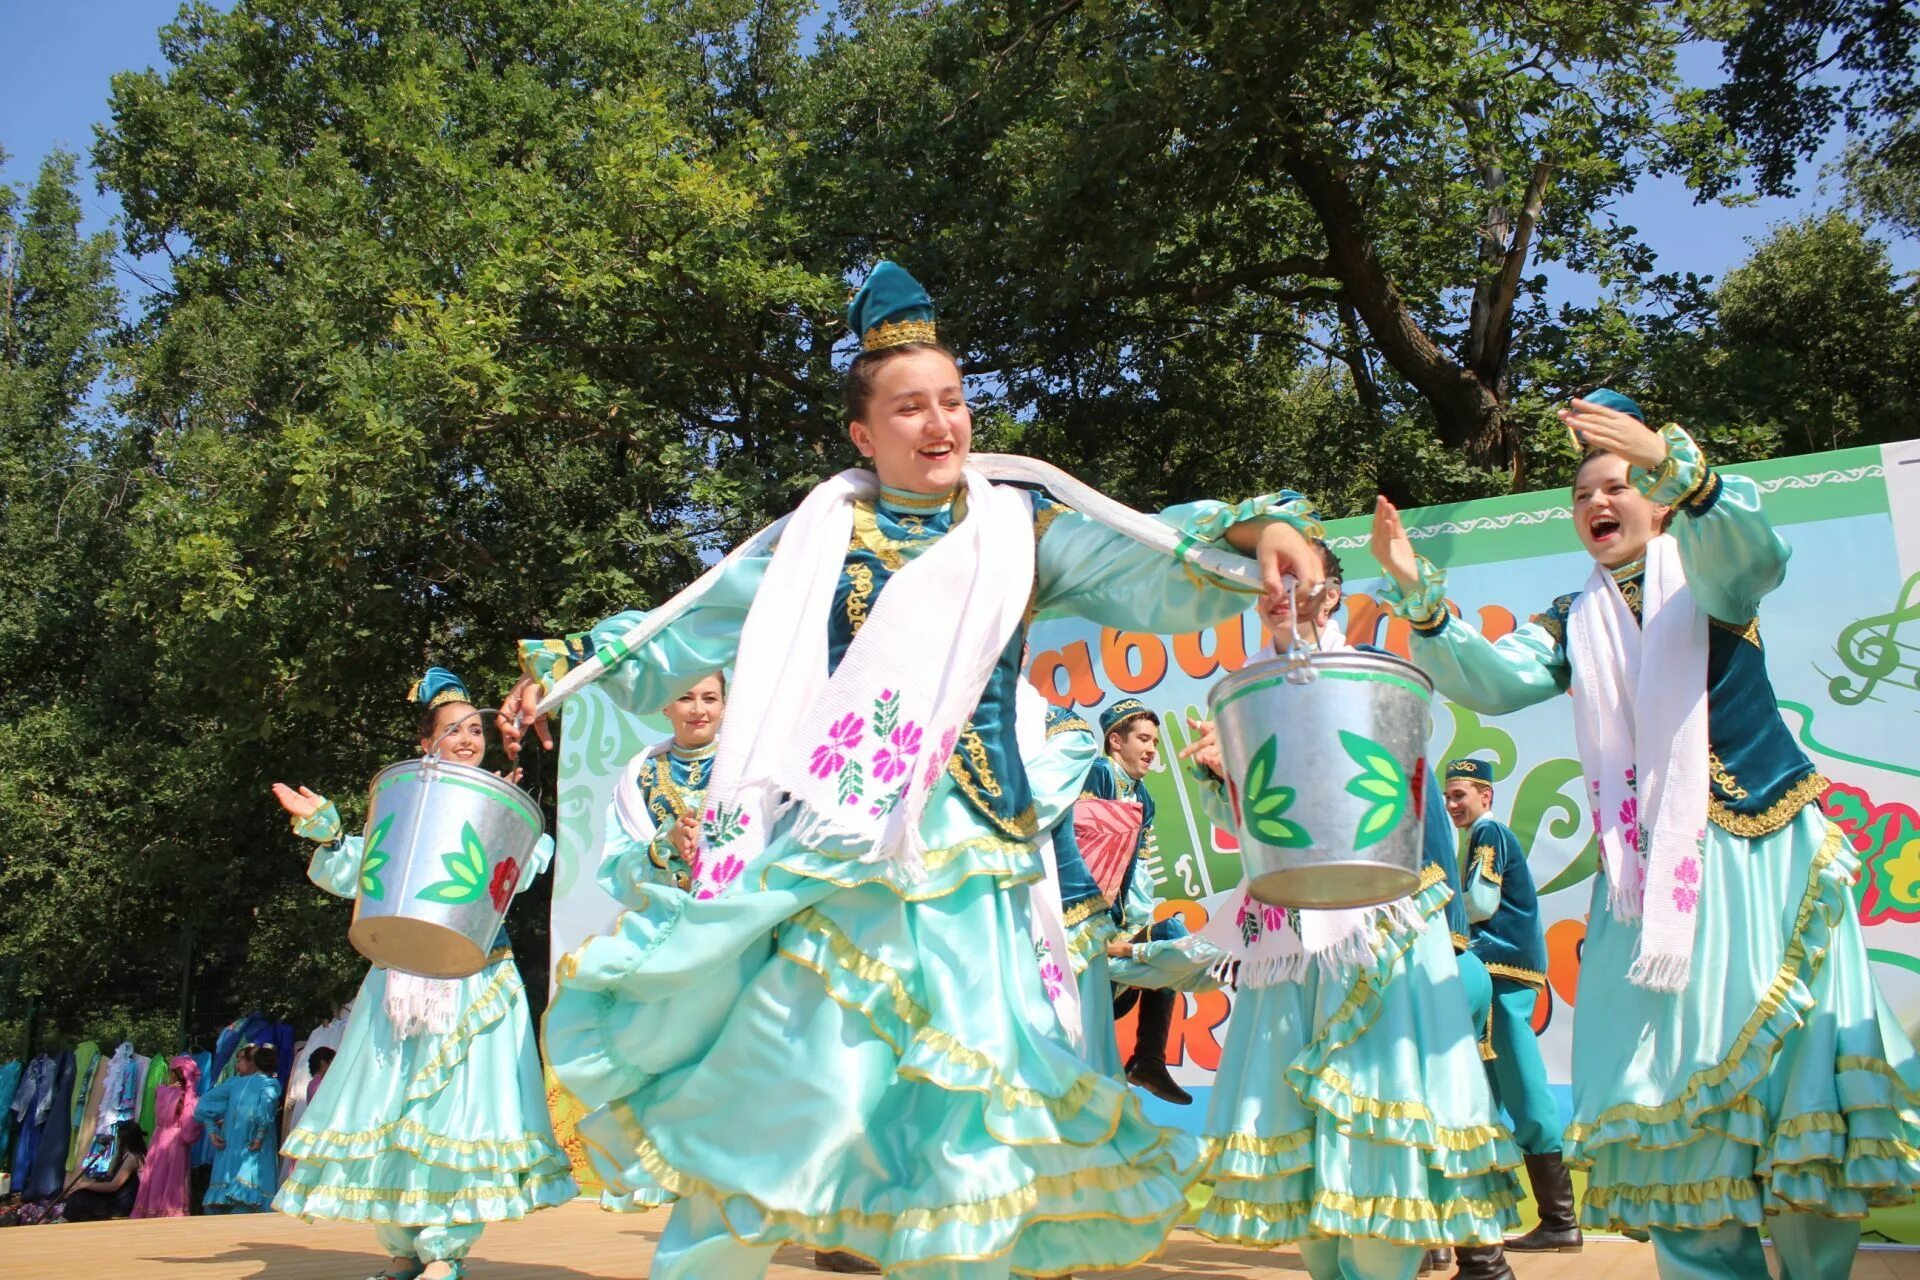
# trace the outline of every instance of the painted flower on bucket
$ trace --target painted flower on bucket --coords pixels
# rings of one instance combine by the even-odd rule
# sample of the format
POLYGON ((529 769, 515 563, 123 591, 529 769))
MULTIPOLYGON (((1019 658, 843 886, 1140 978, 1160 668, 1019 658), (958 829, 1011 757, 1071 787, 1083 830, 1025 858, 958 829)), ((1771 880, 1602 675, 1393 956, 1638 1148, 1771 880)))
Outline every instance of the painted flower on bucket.
POLYGON ((521 868, 518 860, 510 857, 496 865, 492 874, 488 891, 494 908, 499 911, 505 911, 516 889, 521 868))

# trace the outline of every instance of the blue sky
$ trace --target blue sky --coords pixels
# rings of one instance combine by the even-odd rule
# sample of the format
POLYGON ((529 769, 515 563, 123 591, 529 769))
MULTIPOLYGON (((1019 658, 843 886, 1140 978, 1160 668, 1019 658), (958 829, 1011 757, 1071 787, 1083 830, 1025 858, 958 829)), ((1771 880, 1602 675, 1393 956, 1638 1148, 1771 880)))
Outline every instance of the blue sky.
MULTIPOLYGON (((85 156, 93 141, 93 126, 106 119, 110 77, 117 71, 161 65, 158 31, 178 10, 177 0, 0 0, 0 26, 11 38, 7 77, 0 77, 0 144, 10 156, 0 179, 18 184, 30 181, 45 153, 58 146, 85 156)), ((1745 256, 1751 243, 1778 222, 1833 203, 1832 192, 1822 193, 1817 175, 1809 173, 1801 195, 1791 200, 1763 200, 1741 207, 1697 206, 1678 179, 1645 183, 1614 210, 1614 217, 1637 227, 1658 254, 1661 268, 1719 276, 1745 256)), ((1549 272, 1555 300, 1583 301, 1591 297, 1594 285, 1564 272, 1549 272)), ((90 181, 83 194, 90 230, 105 225, 117 211, 117 201, 94 191, 90 181)), ((1920 243, 1894 238, 1889 243, 1898 269, 1920 271, 1920 243)), ((1701 51, 1683 60, 1688 76, 1704 82, 1716 74, 1715 58, 1701 51)), ((123 287, 137 296, 138 286, 123 274, 123 287)))

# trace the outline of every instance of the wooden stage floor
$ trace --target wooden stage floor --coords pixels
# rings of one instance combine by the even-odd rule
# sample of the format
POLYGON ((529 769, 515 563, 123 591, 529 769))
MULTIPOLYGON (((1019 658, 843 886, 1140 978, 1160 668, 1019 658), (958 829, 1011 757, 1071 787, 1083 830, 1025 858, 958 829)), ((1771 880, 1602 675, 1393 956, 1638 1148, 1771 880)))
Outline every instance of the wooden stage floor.
MULTIPOLYGON (((0 1278, 19 1280, 363 1280, 379 1263, 369 1229, 357 1226, 307 1225, 274 1214, 175 1220, 45 1226, 0 1230, 0 1278)), ((519 1222, 490 1227, 468 1265, 473 1280, 643 1280, 666 1212, 627 1216, 607 1214, 585 1201, 519 1222)), ((1176 1234, 1168 1252, 1151 1263, 1109 1276, 1131 1280, 1172 1280, 1176 1277, 1243 1277, 1252 1280, 1305 1277, 1296 1254, 1289 1249, 1265 1253, 1225 1247, 1183 1231, 1176 1234)), ((1655 1275, 1650 1247, 1596 1240, 1580 1254, 1513 1258, 1519 1280, 1650 1280, 1655 1275)), ((1920 1280, 1920 1254, 1873 1250, 1859 1254, 1852 1280, 1920 1280)), ((777 1280, 815 1280, 809 1255, 797 1249, 783 1249, 769 1275, 777 1280)))

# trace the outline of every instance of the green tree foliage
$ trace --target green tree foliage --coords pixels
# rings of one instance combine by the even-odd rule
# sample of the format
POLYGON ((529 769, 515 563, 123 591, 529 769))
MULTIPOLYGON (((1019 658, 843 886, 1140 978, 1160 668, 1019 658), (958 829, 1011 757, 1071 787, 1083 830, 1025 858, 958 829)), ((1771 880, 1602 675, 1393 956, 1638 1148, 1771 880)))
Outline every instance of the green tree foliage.
POLYGON ((1315 358, 1348 386, 1346 422, 1374 426, 1359 472, 1404 497, 1430 500, 1517 482, 1525 473, 1531 432, 1558 433, 1540 409, 1564 387, 1518 384, 1513 374, 1528 331, 1545 313, 1540 264, 1555 261, 1639 288, 1651 256, 1606 207, 1647 173, 1676 172, 1699 185, 1736 167, 1719 124, 1675 76, 1673 50, 1689 33, 1691 6, 1584 0, 1524 6, 1439 6, 1381 0, 1333 4, 1042 1, 938 9, 861 5, 851 28, 828 39, 810 84, 808 219, 867 253, 907 251, 942 286, 958 334, 1004 382, 1009 407, 1042 425, 1032 441, 1135 493, 1161 495, 1211 471, 1173 444, 1198 415, 1212 418, 1208 444, 1270 456, 1317 480, 1313 438, 1291 439, 1279 399, 1315 358))
MULTIPOLYGON (((1660 266, 1610 206, 1649 173, 1674 173, 1713 193, 1743 172, 1723 119, 1673 72, 1679 42, 1752 27, 1723 3, 1547 0, 1524 6, 1157 0, 842 5, 820 31, 809 0, 650 0, 538 5, 499 0, 243 0, 228 11, 191 3, 163 34, 164 68, 117 76, 95 166, 124 208, 127 247, 168 263, 160 292, 120 327, 106 239, 81 237, 70 159, 0 205, 6 312, 0 320, 0 554, 25 570, 1 581, 0 968, 70 1031, 187 1011, 201 1032, 251 1007, 315 1018, 356 981, 343 904, 315 892, 267 788, 276 779, 328 792, 354 823, 364 780, 417 749, 403 691, 428 662, 454 666, 488 702, 512 679, 511 642, 657 601, 852 455, 838 422, 839 311, 850 283, 880 255, 900 257, 940 298, 943 330, 977 376, 979 445, 1047 456, 1138 506, 1291 483, 1343 515, 1383 488, 1408 501, 1457 500, 1556 480, 1571 460, 1550 406, 1573 390, 1615 382, 1704 428, 1719 457, 1883 439, 1907 415, 1913 302, 1871 240, 1844 219, 1787 229, 1719 288, 1660 266), (1581 308, 1551 305, 1543 264, 1595 274, 1606 296, 1581 308)), ((544 951, 544 884, 511 920, 533 990, 544 951)), ((551 800, 551 775, 537 761, 528 783, 551 800)))

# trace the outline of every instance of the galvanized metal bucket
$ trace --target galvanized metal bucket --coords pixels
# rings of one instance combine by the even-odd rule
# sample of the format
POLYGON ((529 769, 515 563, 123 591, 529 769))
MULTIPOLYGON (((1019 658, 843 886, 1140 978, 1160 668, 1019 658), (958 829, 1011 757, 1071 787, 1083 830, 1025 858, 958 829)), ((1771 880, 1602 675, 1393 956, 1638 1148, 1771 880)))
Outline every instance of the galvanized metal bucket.
POLYGON ((429 977, 456 979, 484 968, 520 876, 543 833, 544 825, 537 803, 519 787, 488 771, 427 756, 386 767, 371 782, 363 858, 350 941, 357 951, 377 964, 429 977))
POLYGON ((1417 889, 1422 869, 1428 738, 1432 685, 1418 667, 1390 655, 1345 650, 1270 658, 1250 664, 1213 687, 1208 702, 1218 733, 1251 895, 1264 903, 1303 908, 1351 908, 1385 903, 1417 889))

